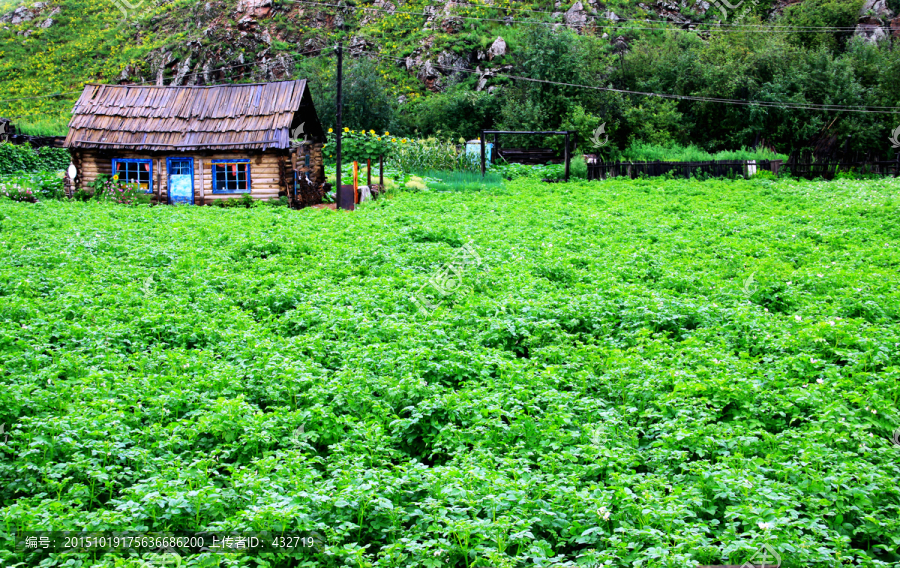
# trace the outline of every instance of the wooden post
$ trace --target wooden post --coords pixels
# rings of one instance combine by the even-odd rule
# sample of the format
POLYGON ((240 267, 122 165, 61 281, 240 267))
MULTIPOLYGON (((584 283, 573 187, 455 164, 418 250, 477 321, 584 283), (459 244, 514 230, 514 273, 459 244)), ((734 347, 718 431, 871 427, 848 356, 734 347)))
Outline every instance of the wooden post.
POLYGON ((205 197, 204 174, 204 166, 202 157, 197 160, 199 165, 200 179, 199 185, 200 189, 200 206, 205 205, 205 197))
MULTIPOLYGON (((384 164, 384 157, 385 156, 381 155, 379 161, 379 183, 382 193, 384 190, 383 166, 384 164)), ((897 155, 900 156, 900 154, 897 155)))
POLYGON ((337 62, 336 107, 336 197, 336 208, 340 207, 341 200, 340 198, 342 189, 341 180, 342 118, 342 42, 339 42, 337 48, 337 62))
POLYGON ((371 192, 371 159, 367 157, 367 185, 370 189, 371 192))
POLYGON ((564 177, 566 182, 570 181, 569 180, 570 172, 570 163, 569 140, 569 132, 566 130, 564 144, 565 146, 564 150, 565 168, 565 172, 564 177))
POLYGON ((480 149, 481 171, 483 178, 486 173, 485 158, 485 134, 483 129, 480 134, 480 149))
POLYGON ((498 145, 498 134, 494 133, 493 136, 493 144, 491 152, 491 159, 493 164, 499 154, 498 145))
POLYGON ((160 172, 160 163, 161 159, 157 157, 156 162, 156 182, 157 204, 161 203, 161 193, 162 187, 161 189, 160 172))
POLYGON ((354 204, 358 203, 358 175, 359 171, 358 166, 358 162, 354 160, 353 165, 353 192, 354 197, 353 202, 354 204))

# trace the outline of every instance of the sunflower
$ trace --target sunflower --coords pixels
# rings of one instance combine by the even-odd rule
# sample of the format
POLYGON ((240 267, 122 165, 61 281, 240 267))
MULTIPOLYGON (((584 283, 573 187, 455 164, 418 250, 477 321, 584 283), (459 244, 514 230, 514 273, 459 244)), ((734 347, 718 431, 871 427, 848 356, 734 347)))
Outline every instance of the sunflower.
POLYGON ((333 128, 329 128, 328 131, 328 133, 333 133, 333 128))
POLYGON ((344 133, 348 133, 350 132, 349 128, 345 127, 344 129, 343 127, 343 131, 344 133))

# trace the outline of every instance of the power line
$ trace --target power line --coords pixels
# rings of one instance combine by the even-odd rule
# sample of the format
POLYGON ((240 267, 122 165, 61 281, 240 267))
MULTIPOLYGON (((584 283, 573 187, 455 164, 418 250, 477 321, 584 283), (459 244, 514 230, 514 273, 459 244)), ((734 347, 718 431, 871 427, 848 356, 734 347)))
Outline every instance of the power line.
MULTIPOLYGON (((675 27, 623 28, 622 31, 677 31, 701 33, 770 33, 793 34, 821 32, 848 32, 855 31, 855 27, 800 27, 791 26, 787 29, 780 29, 774 26, 768 26, 747 24, 747 29, 724 29, 722 24, 709 24, 717 27, 701 29, 686 29, 675 27)), ((425 12, 417 12, 398 10, 389 10, 382 8, 363 6, 355 6, 303 0, 291 0, 294 4, 319 6, 337 8, 348 10, 359 10, 386 13, 390 15, 397 14, 427 18, 439 15, 425 12)), ((565 25, 561 22, 548 22, 532 20, 519 20, 509 17, 501 19, 452 14, 446 17, 509 24, 555 26, 565 25)), ((662 23, 669 26, 676 25, 708 25, 703 23, 691 24, 681 24, 673 20, 607 19, 611 23, 604 27, 612 26, 621 21, 630 22, 662 23)), ((530 11, 542 14, 546 16, 555 17, 555 14, 537 11, 530 11)), ((745 26, 742 24, 730 24, 734 26, 745 26)), ((486 8, 481 6, 477 8, 486 8)))
MULTIPOLYGON (((698 102, 707 102, 745 106, 755 106, 769 108, 777 108, 799 110, 815 110, 841 112, 852 112, 882 114, 899 114, 900 110, 895 107, 868 106, 860 105, 853 107, 842 105, 829 105, 810 103, 783 103, 768 101, 746 101, 734 99, 668 94, 628 90, 538 79, 495 72, 494 76, 524 81, 570 87, 581 88, 624 94, 644 96, 651 96, 660 98, 698 102), (893 110, 876 110, 878 109, 895 109, 893 110)), ((432 66, 460 72, 477 73, 477 71, 432 63, 432 66)), ((372 54, 383 59, 405 62, 402 58, 372 54)))
MULTIPOLYGON (((725 27, 740 28, 744 27, 751 28, 758 28, 767 31, 774 28, 788 28, 792 30, 811 31, 854 31, 857 27, 837 26, 796 26, 788 24, 732 24, 725 22, 719 22, 711 23, 707 22, 683 23, 671 19, 667 20, 655 20, 635 18, 622 18, 617 16, 615 20, 607 17, 607 20, 614 23, 625 22, 657 23, 683 25, 711 25, 725 27)), ((555 17, 567 12, 549 12, 524 8, 510 7, 502 8, 486 4, 479 4, 475 2, 465 2, 458 0, 452 0, 455 4, 475 7, 479 8, 532 13, 555 17)))

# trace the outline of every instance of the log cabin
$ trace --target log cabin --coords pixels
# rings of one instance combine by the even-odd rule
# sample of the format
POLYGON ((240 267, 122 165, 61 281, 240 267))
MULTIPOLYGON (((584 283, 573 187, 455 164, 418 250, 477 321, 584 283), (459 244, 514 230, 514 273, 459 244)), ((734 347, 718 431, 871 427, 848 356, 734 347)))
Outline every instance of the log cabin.
POLYGON ((319 201, 326 190, 322 151, 325 134, 316 114, 306 79, 268 83, 203 86, 140 86, 88 84, 76 103, 65 142, 76 168, 75 189, 90 191, 91 184, 101 175, 118 175, 118 180, 136 183, 158 203, 212 204, 217 200, 246 196, 265 200, 286 196, 299 205, 308 205, 319 201))

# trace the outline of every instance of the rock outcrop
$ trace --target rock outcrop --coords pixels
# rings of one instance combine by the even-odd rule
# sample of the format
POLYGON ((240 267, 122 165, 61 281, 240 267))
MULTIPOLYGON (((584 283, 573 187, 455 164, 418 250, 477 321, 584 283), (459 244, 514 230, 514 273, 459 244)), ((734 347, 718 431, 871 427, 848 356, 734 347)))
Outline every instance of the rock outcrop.
MULTIPOLYGON (((860 11, 860 18, 855 30, 854 35, 861 38, 865 41, 871 43, 876 43, 889 37, 886 25, 886 21, 890 21, 893 15, 892 11, 887 6, 886 0, 866 0, 860 11)), ((893 22, 891 22, 891 30, 893 30, 893 22)))

